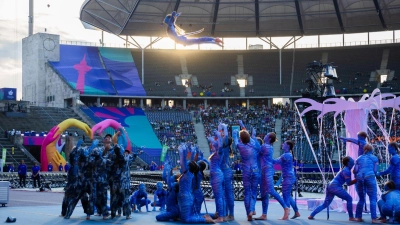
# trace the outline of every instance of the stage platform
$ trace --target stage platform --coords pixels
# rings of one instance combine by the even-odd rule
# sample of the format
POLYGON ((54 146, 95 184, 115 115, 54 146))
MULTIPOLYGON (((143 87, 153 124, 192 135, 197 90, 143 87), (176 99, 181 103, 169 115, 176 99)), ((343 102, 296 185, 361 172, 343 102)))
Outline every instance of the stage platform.
MULTIPOLYGON (((104 220, 100 217, 93 215, 90 221, 85 220, 86 216, 83 213, 82 207, 78 205, 70 219, 66 220, 59 216, 61 209, 61 203, 63 196, 62 189, 59 190, 55 189, 51 192, 38 192, 25 189, 20 190, 10 190, 10 203, 5 207, 0 207, 0 221, 4 222, 8 216, 17 217, 17 224, 46 224, 50 225, 59 224, 97 224, 101 223, 108 224, 143 224, 147 225, 174 224, 183 224, 179 222, 157 222, 154 217, 160 212, 136 213, 132 215, 133 219, 127 220, 123 217, 111 220, 104 220)), ((274 200, 270 201, 267 221, 254 221, 250 224, 265 224, 277 225, 283 223, 297 225, 320 225, 321 223, 328 224, 348 224, 348 214, 341 212, 330 212, 330 220, 326 220, 326 213, 322 212, 315 217, 315 220, 308 220, 307 218, 310 213, 307 203, 310 198, 297 198, 298 206, 300 210, 301 217, 293 220, 285 221, 278 220, 284 214, 281 206, 274 200)), ((249 224, 247 220, 243 201, 235 201, 235 221, 224 224, 249 224)), ((214 199, 207 199, 206 201, 208 212, 215 212, 214 199)), ((261 215, 261 202, 257 200, 256 208, 257 216, 261 215)), ((367 223, 371 223, 370 215, 366 214, 363 217, 367 223)), ((202 211, 205 212, 204 205, 202 211)), ((306 192, 302 195, 308 195, 306 192)), ((154 198, 150 196, 151 201, 154 198)), ((290 214, 293 215, 293 209, 290 214)))

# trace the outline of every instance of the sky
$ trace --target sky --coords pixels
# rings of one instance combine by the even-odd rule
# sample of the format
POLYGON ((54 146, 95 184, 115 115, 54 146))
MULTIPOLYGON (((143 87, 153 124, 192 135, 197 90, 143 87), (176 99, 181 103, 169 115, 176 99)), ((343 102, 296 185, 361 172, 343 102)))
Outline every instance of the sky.
MULTIPOLYGON (((0 88, 6 87, 13 88, 17 88, 17 99, 21 99, 22 95, 22 39, 28 36, 28 28, 29 0, 0 0, 0 88)), ((34 33, 45 32, 60 35, 61 44, 71 41, 84 42, 93 42, 98 44, 101 37, 101 31, 85 29, 79 19, 79 13, 84 0, 34 0, 34 33)), ((229 39, 224 39, 225 45, 225 49, 246 49, 246 42, 242 39, 231 38, 229 39)), ((106 47, 111 46, 123 47, 124 41, 112 34, 104 33, 104 42, 106 47)), ((342 39, 342 35, 327 35, 321 37, 320 42, 337 45, 341 45, 342 39)), ((308 47, 315 46, 318 38, 314 36, 312 37, 304 37, 298 41, 296 47, 308 47)), ((363 34, 353 34, 345 36, 345 42, 367 41, 367 33, 363 34)), ((370 40, 376 40, 389 39, 393 37, 393 32, 378 32, 370 35, 370 40)), ((153 48, 170 48, 176 45, 169 38, 165 38, 155 44, 153 48)), ((177 45, 177 49, 221 49, 215 45, 211 45, 191 46, 185 47, 177 45)), ((150 37, 134 37, 141 46, 146 46, 150 41, 150 37)), ((266 48, 269 46, 258 38, 249 38, 247 44, 261 44, 266 48)), ((272 38, 273 42, 282 47, 289 39, 289 36, 284 38, 272 38)), ((400 31, 395 31, 396 38, 400 38, 400 31)))

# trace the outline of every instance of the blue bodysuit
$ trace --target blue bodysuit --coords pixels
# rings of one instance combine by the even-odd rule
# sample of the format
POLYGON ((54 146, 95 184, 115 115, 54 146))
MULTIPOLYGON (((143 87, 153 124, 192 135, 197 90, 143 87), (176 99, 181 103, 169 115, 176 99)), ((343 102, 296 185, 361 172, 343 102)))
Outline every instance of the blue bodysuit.
POLYGON ((174 176, 172 173, 172 168, 171 164, 169 160, 167 160, 164 165, 163 178, 163 180, 167 183, 168 187, 168 189, 166 199, 166 212, 163 212, 156 216, 156 220, 159 221, 164 221, 175 220, 179 218, 179 208, 177 196, 177 189, 179 184, 174 180, 174 176))
POLYGON ((282 185, 282 196, 286 206, 287 206, 291 205, 294 211, 298 213, 298 208, 291 195, 292 189, 292 187, 296 181, 296 177, 294 172, 293 163, 293 157, 291 153, 289 152, 285 152, 285 153, 281 155, 278 159, 273 162, 276 164, 280 164, 282 169, 282 176, 283 180, 282 185))
POLYGON ((167 33, 170 38, 176 42, 185 46, 188 45, 207 43, 219 44, 220 43, 219 39, 218 39, 211 37, 190 38, 187 38, 187 36, 195 34, 200 33, 203 31, 201 30, 191 33, 186 34, 184 30, 181 29, 175 24, 176 20, 180 15, 180 13, 176 13, 174 10, 171 15, 167 15, 165 19, 164 18, 164 23, 167 24, 167 33))
POLYGON ((345 200, 347 204, 347 209, 349 216, 349 218, 354 218, 353 214, 352 203, 353 199, 352 198, 347 192, 347 191, 343 189, 343 184, 345 184, 346 183, 349 187, 351 184, 351 170, 354 165, 354 160, 350 158, 350 161, 349 161, 347 166, 342 169, 328 185, 326 189, 326 196, 324 201, 323 204, 314 209, 310 216, 313 217, 324 209, 328 207, 334 198, 336 196, 337 196, 343 200, 345 200))
POLYGON ((244 201, 246 212, 248 216, 255 211, 255 206, 257 195, 257 188, 260 178, 260 173, 257 161, 257 157, 260 150, 260 146, 258 142, 251 139, 251 141, 245 144, 239 141, 238 136, 238 132, 236 129, 233 133, 233 137, 236 148, 239 150, 241 156, 242 164, 244 193, 244 201))
POLYGON ((230 151, 229 140, 228 136, 227 125, 223 124, 221 124, 221 128, 218 129, 220 130, 224 129, 223 130, 225 136, 221 138, 222 147, 218 150, 222 152, 221 157, 222 155, 221 169, 223 173, 224 179, 224 185, 223 183, 224 190, 224 194, 226 205, 227 211, 227 215, 232 216, 234 216, 234 200, 233 179, 233 172, 230 166, 229 160, 230 156, 230 151))
POLYGON ((377 171, 378 162, 378 158, 372 154, 372 151, 369 151, 358 157, 356 161, 354 171, 356 179, 357 179, 356 190, 359 197, 359 202, 357 203, 356 214, 356 218, 360 219, 362 216, 363 207, 365 203, 365 192, 369 195, 370 203, 371 218, 376 220, 377 216, 376 213, 377 191, 377 184, 375 176, 377 171))
POLYGON ((269 195, 271 195, 280 203, 283 208, 287 208, 288 207, 280 196, 275 190, 274 185, 274 181, 273 177, 275 173, 274 166, 274 161, 273 156, 274 150, 272 144, 267 144, 268 142, 265 138, 269 138, 268 135, 265 135, 264 142, 266 143, 261 146, 260 156, 261 155, 260 161, 261 169, 261 190, 262 204, 263 214, 267 214, 269 202, 269 195))
POLYGON ((205 223, 206 221, 204 217, 200 215, 193 213, 195 212, 194 203, 193 189, 194 175, 193 173, 189 171, 186 156, 186 146, 181 144, 178 149, 180 154, 180 161, 182 174, 179 180, 179 189, 178 200, 180 212, 180 217, 182 222, 187 223, 205 223))
POLYGON ((398 153, 397 155, 397 150, 393 148, 389 145, 389 153, 393 154, 392 155, 389 166, 385 171, 377 173, 377 175, 385 175, 390 173, 390 177, 393 181, 397 190, 400 190, 400 156, 398 153))
POLYGON ((219 217, 226 217, 225 213, 226 211, 224 205, 224 191, 223 186, 224 180, 223 173, 221 169, 221 155, 222 151, 220 151, 220 145, 222 145, 217 142, 221 140, 221 136, 219 134, 219 140, 217 141, 212 142, 212 138, 208 139, 211 141, 212 145, 212 149, 213 153, 212 154, 209 158, 210 164, 210 176, 211 184, 215 200, 216 208, 216 213, 217 211, 219 217))

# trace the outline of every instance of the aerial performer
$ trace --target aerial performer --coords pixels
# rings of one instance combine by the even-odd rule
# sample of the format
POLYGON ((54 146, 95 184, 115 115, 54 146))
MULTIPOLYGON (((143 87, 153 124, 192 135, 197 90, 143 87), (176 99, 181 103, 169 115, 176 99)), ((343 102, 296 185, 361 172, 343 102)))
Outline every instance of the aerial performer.
POLYGON ((390 160, 390 164, 388 168, 384 171, 380 172, 377 173, 377 176, 380 176, 385 175, 390 173, 391 177, 391 179, 395 184, 396 190, 400 190, 400 162, 399 147, 397 143, 395 142, 391 142, 388 146, 388 151, 392 156, 390 160))
POLYGON ((229 160, 232 154, 233 158, 233 152, 231 148, 231 145, 233 141, 228 135, 228 130, 226 124, 220 123, 218 129, 221 133, 220 137, 221 137, 222 148, 219 149, 222 151, 222 156, 221 169, 223 173, 224 179, 224 194, 226 205, 227 210, 226 221, 234 221, 234 204, 233 181, 233 172, 230 166, 229 160))
POLYGON ((167 159, 164 163, 163 179, 167 184, 168 185, 168 189, 165 203, 166 205, 166 211, 161 213, 160 214, 156 216, 156 220, 159 221, 164 221, 177 220, 179 217, 179 210, 178 201, 177 197, 179 189, 179 185, 177 181, 177 176, 173 174, 173 169, 171 163, 169 159, 167 159))
POLYGON ((380 218, 383 223, 387 223, 387 217, 389 217, 389 223, 395 223, 394 220, 399 218, 400 216, 400 205, 398 204, 400 200, 400 191, 396 190, 395 183, 392 181, 388 181, 387 183, 386 181, 384 188, 385 192, 382 194, 381 198, 382 199, 377 202, 381 217, 380 218))
POLYGON ((376 175, 378 164, 378 158, 372 154, 373 146, 367 143, 364 147, 364 154, 358 157, 355 164, 354 171, 353 171, 357 180, 356 189, 357 193, 359 197, 359 202, 357 203, 356 214, 356 218, 358 222, 363 222, 362 215, 363 208, 365 204, 365 192, 369 196, 370 202, 370 207, 372 223, 381 223, 381 221, 377 220, 376 210, 377 194, 377 186, 376 175))
POLYGON ((283 143, 282 148, 284 152, 278 159, 274 160, 274 164, 280 164, 282 169, 282 176, 283 180, 282 185, 282 196, 285 203, 288 207, 291 205, 295 212, 295 215, 290 219, 296 219, 294 218, 300 217, 300 213, 298 212, 298 208, 291 195, 292 189, 292 187, 296 181, 296 177, 294 173, 293 162, 294 161, 292 151, 293 151, 294 143, 291 141, 287 141, 283 143))
POLYGON ((358 221, 354 218, 353 213, 352 203, 353 199, 352 198, 343 187, 344 182, 348 186, 355 184, 358 181, 355 179, 351 181, 351 170, 354 165, 354 161, 351 157, 347 156, 342 159, 342 163, 344 167, 342 169, 328 185, 326 189, 326 196, 323 204, 314 209, 314 210, 307 219, 311 219, 310 220, 314 219, 315 215, 322 211, 324 209, 328 207, 336 195, 337 196, 346 201, 347 205, 347 209, 349 216, 349 221, 358 221))
POLYGON ((250 135, 247 130, 241 130, 239 134, 238 130, 234 130, 233 133, 234 144, 239 151, 241 156, 242 162, 243 179, 244 193, 244 202, 246 210, 246 214, 249 222, 253 220, 252 216, 255 215, 255 207, 257 195, 257 188, 260 178, 260 174, 257 159, 260 150, 260 146, 258 142, 251 139, 250 135))
POLYGON ((212 154, 209 158, 210 164, 210 177, 211 185, 213 192, 215 200, 216 210, 216 215, 214 216, 215 222, 219 223, 224 221, 225 213, 226 211, 224 205, 224 189, 223 185, 224 181, 223 173, 221 169, 221 164, 222 156, 221 158, 222 151, 219 150, 222 148, 222 139, 220 134, 218 131, 214 131, 214 134, 219 138, 215 141, 213 137, 209 137, 209 140, 212 145, 212 149, 211 150, 212 154))
POLYGON ((209 215, 199 215, 194 213, 194 203, 193 188, 193 184, 196 178, 196 176, 199 171, 199 167, 195 161, 187 162, 187 148, 185 144, 181 144, 178 149, 180 156, 180 161, 182 174, 179 180, 179 188, 178 201, 180 212, 180 218, 183 223, 215 223, 209 215))
POLYGON ((172 14, 169 14, 165 17, 164 22, 168 26, 167 29, 167 33, 170 38, 176 42, 185 46, 187 45, 200 44, 207 43, 216 44, 222 47, 224 43, 221 39, 217 38, 209 37, 206 36, 198 38, 188 38, 188 36, 194 35, 203 32, 204 29, 189 33, 187 33, 182 29, 178 26, 175 23, 177 19, 180 15, 182 13, 176 13, 176 11, 173 11, 172 14))
POLYGON ((274 181, 273 177, 275 173, 274 167, 274 163, 273 154, 274 153, 273 144, 276 140, 276 134, 270 131, 264 138, 264 143, 261 147, 260 155, 261 155, 260 162, 261 160, 261 187, 262 207, 263 211, 261 217, 257 218, 257 220, 267 220, 267 214, 269 202, 269 195, 271 195, 280 203, 284 210, 284 214, 281 220, 288 220, 290 210, 289 206, 286 205, 284 201, 281 197, 275 190, 274 185, 274 181))

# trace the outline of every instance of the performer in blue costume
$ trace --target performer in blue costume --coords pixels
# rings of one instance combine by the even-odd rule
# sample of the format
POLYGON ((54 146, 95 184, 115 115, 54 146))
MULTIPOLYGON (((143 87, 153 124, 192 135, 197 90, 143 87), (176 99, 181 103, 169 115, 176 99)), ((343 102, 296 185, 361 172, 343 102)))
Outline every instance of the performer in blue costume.
POLYGON ((153 206, 153 210, 151 211, 156 211, 156 206, 158 206, 160 207, 160 211, 165 211, 165 202, 167 194, 167 193, 163 188, 163 184, 160 182, 159 181, 156 185, 156 190, 154 193, 154 200, 152 204, 151 205, 153 206))
POLYGON ((300 217, 300 213, 298 212, 298 208, 291 195, 292 189, 292 187, 296 181, 296 177, 294 173, 293 162, 293 157, 292 150, 293 152, 294 143, 291 141, 287 141, 283 143, 282 148, 284 152, 278 159, 274 160, 274 164, 280 164, 282 169, 282 176, 283 180, 282 185, 282 196, 286 206, 290 206, 291 205, 295 212, 295 215, 290 219, 296 219, 294 218, 300 217))
POLYGON ((193 184, 194 206, 194 213, 198 215, 200 215, 203 202, 205 202, 204 194, 201 187, 201 183, 204 178, 204 170, 206 169, 207 165, 204 161, 199 161, 198 158, 199 150, 197 146, 190 143, 187 148, 192 151, 191 156, 192 156, 192 160, 197 161, 196 163, 197 163, 199 171, 195 174, 195 176, 193 184))
POLYGON ((338 138, 342 140, 345 142, 350 142, 359 146, 358 152, 358 156, 361 156, 364 152, 364 147, 367 143, 368 145, 367 138, 367 133, 363 131, 357 133, 357 139, 352 138, 348 138, 340 137, 338 138))
POLYGON ((168 26, 167 29, 167 33, 170 38, 176 42, 185 46, 187 45, 200 44, 207 43, 216 44, 222 47, 223 47, 223 42, 221 39, 217 38, 210 37, 190 38, 186 38, 189 36, 201 33, 204 29, 197 31, 189 33, 187 33, 182 29, 178 27, 175 23, 177 19, 180 15, 180 13, 176 13, 176 11, 173 11, 172 14, 169 14, 165 17, 164 22, 168 26))
POLYGON ((378 172, 377 175, 380 176, 385 175, 390 173, 391 180, 394 182, 397 190, 400 190, 400 162, 399 147, 397 143, 395 142, 391 142, 388 146, 388 151, 392 156, 391 158, 389 167, 384 171, 382 172, 378 172))
POLYGON ((377 202, 381 217, 380 218, 383 223, 387 223, 387 217, 389 217, 389 223, 394 223, 394 220, 400 218, 400 191, 396 189, 395 184, 393 181, 390 181, 386 182, 384 187, 385 191, 382 195, 380 200, 377 202))
MULTIPOLYGON (((117 193, 117 206, 122 206, 123 215, 128 219, 132 218, 131 217, 130 196, 130 167, 132 163, 137 157, 137 153, 132 152, 129 150, 125 150, 128 145, 128 140, 127 133, 121 128, 119 132, 117 132, 118 136, 118 145, 114 148, 115 156, 116 154, 116 159, 119 163, 120 176, 116 176, 121 180, 114 180, 113 183, 114 187, 118 190, 117 193)), ((111 216, 115 215, 115 206, 113 211, 112 209, 111 216)))
POLYGON ((257 161, 257 157, 260 150, 260 146, 258 142, 251 139, 250 135, 247 130, 241 130, 240 133, 236 130, 234 130, 233 133, 234 144, 239 151, 242 159, 243 180, 244 192, 244 202, 246 210, 248 221, 252 221, 252 216, 255 215, 255 206, 257 195, 257 188, 259 181, 260 177, 260 173, 257 161), (240 137, 240 143, 238 137, 238 132, 240 137))
POLYGON ((148 199, 147 195, 146 188, 145 184, 141 183, 138 190, 134 192, 130 198, 130 202, 132 209, 135 213, 141 212, 141 207, 146 206, 146 212, 150 212, 148 208, 148 203, 149 205, 151 201, 148 199))
POLYGON ((370 207, 372 223, 381 223, 381 221, 377 220, 376 210, 377 194, 377 188, 376 175, 378 164, 378 158, 372 154, 373 147, 367 143, 364 147, 364 154, 358 157, 355 164, 354 171, 355 176, 357 180, 356 189, 357 193, 359 197, 359 202, 357 203, 356 214, 356 218, 358 222, 362 222, 362 214, 363 208, 365 204, 365 192, 369 197, 370 203, 370 207))
POLYGON ((183 223, 215 223, 210 216, 206 214, 202 216, 194 213, 195 209, 194 208, 193 183, 196 175, 199 171, 199 167, 195 161, 191 161, 187 164, 187 148, 185 144, 181 144, 178 149, 180 154, 180 162, 182 174, 179 180, 179 189, 178 200, 180 211, 180 218, 183 223))
MULTIPOLYGON (((70 160, 72 167, 69 171, 68 176, 67 184, 65 190, 65 196, 63 202, 61 216, 64 216, 65 219, 69 219, 75 209, 76 205, 81 198, 86 195, 95 196, 92 185, 93 181, 92 174, 93 170, 91 165, 88 161, 88 157, 91 152, 98 144, 98 140, 94 140, 89 148, 79 148, 83 141, 79 140, 75 148, 71 151, 70 156, 70 160)), ((82 206, 89 219, 91 214, 93 214, 94 208, 94 201, 87 202, 86 205, 82 199, 82 206)))
POLYGON ((223 173, 221 169, 222 156, 221 156, 223 152, 221 151, 222 143, 222 137, 218 131, 214 131, 214 135, 218 138, 216 141, 211 137, 209 137, 209 140, 212 145, 212 150, 211 148, 212 153, 209 158, 210 164, 210 177, 211 185, 213 192, 215 200, 216 210, 216 215, 214 215, 215 222, 219 223, 224 221, 226 211, 224 205, 224 189, 223 185, 224 181, 223 173))
POLYGON ((351 157, 347 156, 342 159, 343 168, 328 185, 326 189, 326 197, 322 205, 318 206, 310 215, 307 219, 313 220, 316 214, 317 214, 330 205, 330 204, 336 195, 343 200, 345 200, 347 204, 347 209, 349 216, 349 221, 358 221, 354 218, 353 214, 352 201, 353 201, 352 197, 348 194, 346 190, 343 189, 343 184, 345 183, 349 186, 354 184, 358 181, 355 179, 351 181, 351 170, 354 165, 354 161, 351 157))
POLYGON ((166 199, 166 212, 163 212, 156 216, 156 220, 159 221, 164 221, 177 220, 179 217, 180 212, 179 211, 179 207, 178 203, 177 194, 179 190, 179 185, 177 182, 177 176, 173 174, 172 170, 172 166, 169 160, 170 159, 167 159, 164 164, 163 179, 167 184, 168 185, 168 189, 166 199))
POLYGON ((222 156, 221 168, 224 178, 224 185, 223 183, 225 201, 226 203, 227 215, 225 219, 227 221, 233 221, 234 219, 234 209, 233 176, 233 172, 230 166, 229 160, 232 153, 232 157, 233 157, 233 153, 230 147, 233 141, 232 138, 229 138, 228 133, 227 125, 222 123, 219 125, 218 129, 221 133, 221 137, 222 149, 221 147, 219 151, 223 151, 222 152, 221 158, 222 156))
POLYGON ((273 144, 276 140, 276 134, 272 132, 267 134, 264 138, 264 143, 261 147, 260 153, 261 157, 260 162, 261 160, 261 189, 262 205, 263 213, 261 217, 257 218, 257 220, 266 220, 267 216, 269 201, 269 195, 271 195, 280 203, 284 210, 284 214, 281 220, 288 220, 290 209, 285 203, 278 193, 275 190, 274 185, 274 181, 273 177, 275 173, 274 167, 274 163, 273 154, 274 153, 273 144))

